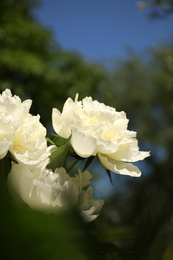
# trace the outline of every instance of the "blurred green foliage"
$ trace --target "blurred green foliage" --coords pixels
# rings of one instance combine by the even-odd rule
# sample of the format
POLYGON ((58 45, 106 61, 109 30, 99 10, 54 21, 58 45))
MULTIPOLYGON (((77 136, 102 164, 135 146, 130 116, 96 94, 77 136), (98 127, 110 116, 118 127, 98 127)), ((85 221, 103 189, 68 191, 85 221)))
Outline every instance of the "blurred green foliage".
POLYGON ((34 211, 29 208, 15 204, 6 192, 1 185, 0 196, 1 217, 0 218, 1 223, 0 226, 1 233, 0 254, 0 259, 13 259, 17 260, 30 259, 80 259, 78 260, 87 259, 93 259, 97 256, 95 253, 96 248, 94 247, 95 243, 91 235, 87 231, 85 226, 77 212, 70 211, 62 212, 53 215, 34 211))
POLYGON ((137 179, 130 179, 123 176, 119 176, 119 180, 125 178, 126 189, 117 193, 111 197, 104 210, 103 223, 107 223, 104 231, 105 239, 110 236, 112 242, 113 230, 122 235, 115 235, 115 244, 120 246, 133 252, 132 256, 129 256, 121 259, 165 259, 173 259, 173 235, 172 231, 173 203, 173 164, 172 160, 173 154, 172 142, 173 138, 173 43, 161 45, 149 50, 142 57, 133 53, 124 61, 119 62, 109 76, 110 88, 110 92, 107 92, 106 101, 111 105, 116 106, 118 110, 125 110, 130 120, 129 127, 138 131, 139 146, 143 149, 151 150, 151 156, 142 164, 145 171, 141 177, 137 179), (111 98, 115 96, 115 101, 111 98))
POLYGON ((52 33, 36 22, 32 16, 32 10, 31 6, 34 6, 35 1, 9 0, 2 0, 0 4, 0 46, 1 50, 0 55, 0 91, 9 88, 24 99, 29 98, 33 99, 32 112, 35 113, 40 113, 42 122, 47 126, 51 123, 51 117, 49 116, 51 113, 52 107, 62 108, 65 99, 70 96, 74 98, 75 93, 80 92, 80 98, 82 98, 88 94, 95 95, 97 89, 99 89, 104 82, 104 77, 103 69, 95 64, 94 63, 84 62, 83 58, 77 53, 63 51, 57 43, 53 39, 52 33))
POLYGON ((163 18, 167 17, 171 14, 173 13, 173 0, 149 0, 145 1, 139 1, 138 4, 139 8, 144 9, 149 9, 149 13, 148 13, 150 18, 163 18))
MULTIPOLYGON (((100 216, 97 220, 91 223, 84 223, 77 212, 73 211, 51 215, 40 213, 16 204, 12 201, 2 180, 0 190, 0 233, 2 242, 0 244, 0 259, 87 259, 156 260, 169 260, 173 258, 173 141, 173 43, 162 45, 149 50, 142 56, 132 52, 126 60, 115 61, 115 66, 108 70, 100 65, 85 61, 78 53, 64 51, 54 40, 51 32, 43 27, 33 18, 32 11, 36 2, 29 0, 0 0, 0 91, 10 88, 14 94, 19 95, 23 100, 30 97, 33 101, 32 114, 40 114, 42 123, 49 129, 51 122, 51 111, 53 106, 60 109, 68 96, 74 98, 76 92, 80 93, 80 99, 89 95, 108 105, 115 107, 118 111, 125 110, 129 119, 129 128, 138 132, 139 145, 141 149, 151 150, 151 157, 139 166, 144 173, 141 178, 136 179, 125 176, 117 176, 115 180, 121 182, 122 187, 107 200, 100 216)), ((113 183, 115 178, 112 173, 113 183)))

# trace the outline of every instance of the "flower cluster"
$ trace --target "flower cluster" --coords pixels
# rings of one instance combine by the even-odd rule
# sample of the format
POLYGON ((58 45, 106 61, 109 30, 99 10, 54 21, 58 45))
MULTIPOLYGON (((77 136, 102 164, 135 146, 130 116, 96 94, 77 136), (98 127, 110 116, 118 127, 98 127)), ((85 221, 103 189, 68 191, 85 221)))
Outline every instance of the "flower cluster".
POLYGON ((98 156, 101 164, 107 171, 111 171, 132 176, 140 176, 141 173, 139 169, 131 163, 143 159, 150 154, 147 152, 140 152, 136 138, 136 133, 131 131, 127 130, 128 121, 124 112, 118 112, 113 108, 92 100, 91 97, 87 97, 80 102, 77 94, 75 101, 69 98, 65 103, 62 113, 53 107, 52 120, 54 129, 57 134, 53 140, 46 138, 46 130, 40 122, 40 115, 34 116, 29 113, 32 101, 28 100, 22 102, 18 96, 12 96, 11 91, 7 88, 0 96, 0 161, 7 159, 12 160, 10 173, 8 175, 8 189, 15 200, 26 204, 32 208, 52 213, 62 209, 68 209, 72 207, 76 207, 86 221, 93 221, 99 214, 104 202, 93 197, 93 189, 90 183, 92 176, 86 169, 92 161, 95 156, 98 156), (86 158, 86 162, 84 168, 84 172, 78 169, 78 173, 71 176, 69 172, 71 167, 67 170, 66 163, 69 156, 76 158, 75 162, 80 159, 86 158), (51 144, 49 147, 47 143, 47 139, 51 144))
POLYGON ((42 173, 42 177, 39 179, 35 179, 32 172, 25 166, 18 164, 13 165, 10 173, 8 177, 8 185, 10 192, 16 200, 24 202, 32 208, 38 209, 42 211, 46 211, 51 213, 56 211, 62 208, 64 209, 68 209, 72 207, 77 206, 84 218, 88 221, 94 220, 98 215, 99 212, 103 205, 103 200, 94 199, 92 198, 93 192, 91 185, 85 191, 84 187, 90 184, 91 175, 87 170, 82 174, 79 170, 79 174, 72 177, 68 175, 63 167, 57 168, 54 172, 48 169, 44 169, 42 173))

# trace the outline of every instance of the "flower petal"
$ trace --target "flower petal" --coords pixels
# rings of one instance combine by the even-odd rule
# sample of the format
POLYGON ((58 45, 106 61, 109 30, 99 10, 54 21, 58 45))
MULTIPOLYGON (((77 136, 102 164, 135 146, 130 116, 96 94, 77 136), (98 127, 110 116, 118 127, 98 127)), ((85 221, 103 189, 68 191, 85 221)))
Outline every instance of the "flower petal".
POLYGON ((146 157, 150 156, 150 152, 139 151, 138 143, 137 139, 133 138, 131 139, 131 143, 129 143, 121 145, 121 147, 118 151, 114 153, 109 155, 112 159, 117 160, 129 162, 134 162, 145 159, 146 157))
POLYGON ((101 137, 97 139, 97 149, 100 153, 107 154, 111 154, 115 153, 118 150, 119 146, 114 144, 111 140, 108 140, 104 138, 101 137))
POLYGON ((1 141, 0 142, 0 159, 4 158, 6 155, 9 149, 12 148, 13 145, 12 142, 6 141, 7 140, 3 140, 1 141))
POLYGON ((38 180, 33 179, 32 173, 29 169, 22 165, 18 164, 14 165, 13 165, 10 173, 8 176, 8 189, 12 196, 15 200, 20 202, 24 202, 30 206, 31 208, 43 210, 48 210, 49 212, 53 212, 54 210, 50 202, 52 195, 52 188, 41 181, 36 181, 38 180))
POLYGON ((71 141, 73 148, 78 155, 82 157, 86 158, 92 155, 96 155, 96 140, 95 138, 90 136, 86 136, 85 134, 78 131, 77 129, 73 128, 72 131, 72 136, 71 141))
POLYGON ((28 197, 32 184, 33 178, 29 170, 24 166, 19 164, 16 164, 12 166, 11 171, 8 176, 8 187, 9 191, 15 200, 20 201, 20 202, 24 201, 24 198, 28 197))
POLYGON ((102 154, 98 154, 98 156, 101 162, 105 168, 110 170, 116 173, 122 174, 123 175, 127 175, 135 177, 140 177, 141 173, 139 169, 137 167, 130 163, 120 162, 122 161, 117 161, 107 156, 102 154))
MULTIPOLYGON (((52 121, 53 127, 56 133, 59 134, 59 132, 60 132, 62 128, 64 123, 63 122, 61 118, 61 114, 59 110, 55 108, 53 108, 52 113, 52 121)), ((61 137, 68 138, 64 133, 64 136, 61 137)))
POLYGON ((103 207, 104 201, 99 199, 93 198, 93 189, 90 185, 85 191, 83 190, 79 196, 79 206, 78 206, 82 215, 87 222, 90 221, 92 221, 99 216, 101 208, 103 207))

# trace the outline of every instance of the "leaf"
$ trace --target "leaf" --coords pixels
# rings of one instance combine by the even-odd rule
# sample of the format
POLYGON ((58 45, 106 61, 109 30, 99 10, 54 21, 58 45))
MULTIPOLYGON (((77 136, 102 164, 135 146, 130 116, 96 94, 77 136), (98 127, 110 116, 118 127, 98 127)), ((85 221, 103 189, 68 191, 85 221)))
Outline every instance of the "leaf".
POLYGON ((0 209, 1 235, 2 237, 0 245, 0 259, 26 260, 37 259, 47 260, 46 259, 52 260, 63 259, 63 260, 70 259, 80 260, 91 259, 97 259, 97 257, 90 258, 90 252, 95 249, 90 236, 88 239, 88 232, 80 216, 77 211, 71 210, 58 211, 56 214, 49 214, 30 209, 32 208, 19 205, 13 202, 5 186, 3 189, 4 184, 0 182, 0 209), (26 253, 27 248, 33 248, 30 250, 26 253), (68 244, 68 250, 66 249, 68 244))
POLYGON ((109 178, 112 185, 113 185, 113 183, 110 170, 106 169, 105 169, 109 178))
POLYGON ((120 257, 120 255, 122 256, 126 256, 133 255, 133 253, 132 252, 125 249, 121 248, 117 246, 112 243, 108 242, 102 242, 101 244, 100 242, 99 248, 100 254, 104 255, 112 253, 117 253, 120 257))
POLYGON ((60 146, 64 145, 67 141, 69 139, 66 139, 62 137, 61 137, 58 135, 53 135, 55 136, 53 140, 53 142, 56 146, 60 146))
POLYGON ((46 137, 47 142, 48 142, 53 145, 54 145, 54 143, 50 138, 46 137))
POLYGON ((77 154, 73 152, 74 153, 70 154, 71 156, 79 161, 81 160, 85 160, 87 158, 81 157, 77 154))
POLYGON ((112 185, 113 185, 113 183, 110 170, 106 168, 105 167, 102 163, 101 161, 100 164, 105 170, 106 171, 112 185))
POLYGON ((94 156, 90 156, 87 160, 84 166, 83 171, 90 165, 95 157, 94 156))
POLYGON ((50 169, 54 170, 58 167, 64 167, 68 153, 70 146, 70 138, 65 144, 59 147, 58 147, 51 153, 50 158, 51 161, 49 165, 48 164, 48 168, 52 168, 50 169))
POLYGON ((103 229, 104 238, 108 240, 106 241, 123 241, 127 240, 131 241, 135 239, 135 237, 134 233, 132 229, 126 226, 118 226, 114 227, 110 226, 112 227, 105 226, 103 229))

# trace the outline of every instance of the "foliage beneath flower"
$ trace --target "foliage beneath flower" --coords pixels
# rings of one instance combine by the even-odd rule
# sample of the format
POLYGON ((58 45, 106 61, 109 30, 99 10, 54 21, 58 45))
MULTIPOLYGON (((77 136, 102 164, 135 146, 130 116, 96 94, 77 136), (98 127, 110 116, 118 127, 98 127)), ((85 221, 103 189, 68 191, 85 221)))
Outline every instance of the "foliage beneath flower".
POLYGON ((66 160, 70 147, 70 139, 65 141, 60 139, 59 137, 57 141, 57 139, 52 142, 52 144, 59 145, 53 151, 50 156, 50 163, 47 167, 53 170, 54 170, 59 167, 64 167, 66 162, 66 160))

